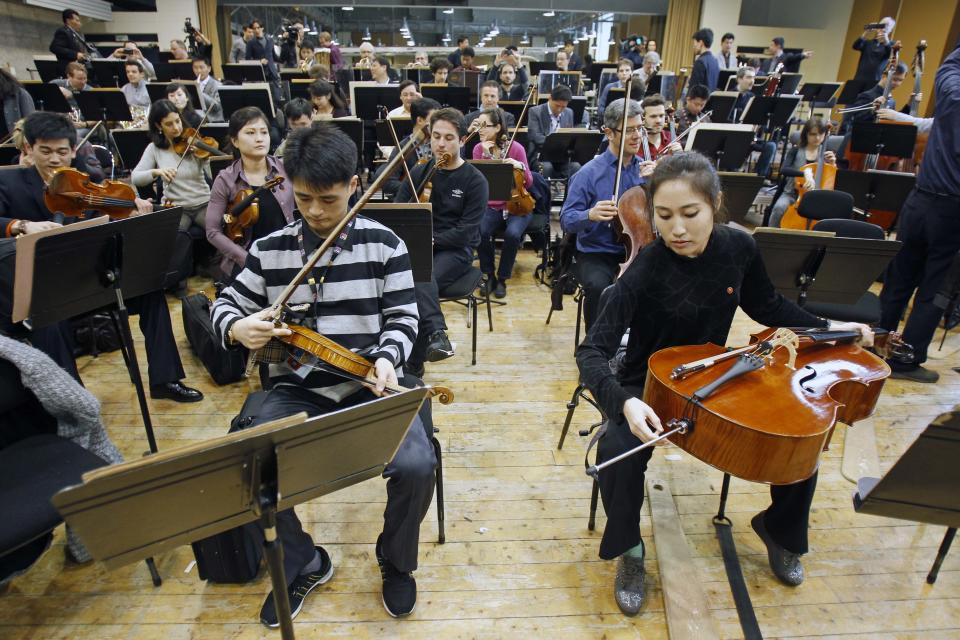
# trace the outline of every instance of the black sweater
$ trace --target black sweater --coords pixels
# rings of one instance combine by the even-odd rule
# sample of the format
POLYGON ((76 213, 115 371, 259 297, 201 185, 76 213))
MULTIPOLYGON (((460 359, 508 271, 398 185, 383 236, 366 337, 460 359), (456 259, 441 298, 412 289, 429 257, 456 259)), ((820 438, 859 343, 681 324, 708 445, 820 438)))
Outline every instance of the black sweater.
POLYGON ((646 376, 648 359, 654 352, 668 347, 709 343, 724 346, 738 305, 754 320, 768 326, 826 327, 827 321, 804 310, 778 293, 770 281, 753 238, 742 231, 717 224, 704 252, 696 259, 677 256, 660 238, 642 250, 624 275, 603 293, 601 308, 584 342, 576 352, 582 379, 611 420, 619 419, 624 402, 631 397, 641 397, 646 376), (628 327, 630 331, 626 354, 619 376, 612 375, 608 362, 614 355, 628 327))
MULTIPOLYGON (((455 170, 437 170, 432 179, 432 190, 430 200, 432 207, 434 245, 436 249, 461 249, 467 247, 476 247, 480 241, 479 225, 488 203, 488 183, 481 172, 470 164, 465 162, 455 170)), ((408 180, 400 184, 395 202, 404 203, 414 201, 408 180)), ((419 189, 425 173, 433 167, 433 161, 413 169, 411 173, 414 183, 419 189)))

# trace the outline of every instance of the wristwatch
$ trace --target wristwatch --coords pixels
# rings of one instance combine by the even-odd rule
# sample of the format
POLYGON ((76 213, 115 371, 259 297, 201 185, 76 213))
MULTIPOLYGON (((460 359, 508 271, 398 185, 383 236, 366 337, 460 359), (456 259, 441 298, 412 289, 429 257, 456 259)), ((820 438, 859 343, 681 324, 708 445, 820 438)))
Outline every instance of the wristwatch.
POLYGON ((233 324, 231 325, 227 332, 227 339, 228 345, 236 345, 237 341, 234 336, 233 324))
POLYGON ((16 236, 25 235, 27 228, 27 221, 22 219, 17 221, 15 225, 12 228, 13 235, 16 236))

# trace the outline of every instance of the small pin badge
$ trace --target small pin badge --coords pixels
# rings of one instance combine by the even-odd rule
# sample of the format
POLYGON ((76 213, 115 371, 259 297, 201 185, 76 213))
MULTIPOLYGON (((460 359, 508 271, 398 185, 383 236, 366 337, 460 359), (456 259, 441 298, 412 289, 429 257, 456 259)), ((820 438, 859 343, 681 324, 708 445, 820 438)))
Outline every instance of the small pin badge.
POLYGON ((728 295, 732 295, 734 291, 733 287, 727 287, 726 291, 728 295))

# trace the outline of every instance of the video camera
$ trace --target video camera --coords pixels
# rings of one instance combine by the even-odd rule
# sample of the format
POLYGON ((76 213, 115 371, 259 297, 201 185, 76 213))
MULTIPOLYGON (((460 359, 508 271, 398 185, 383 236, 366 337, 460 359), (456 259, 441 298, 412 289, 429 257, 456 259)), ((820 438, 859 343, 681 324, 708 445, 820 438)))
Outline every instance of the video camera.
POLYGON ((193 25, 190 17, 186 17, 184 25, 184 33, 185 33, 191 36, 195 35, 197 31, 193 25))

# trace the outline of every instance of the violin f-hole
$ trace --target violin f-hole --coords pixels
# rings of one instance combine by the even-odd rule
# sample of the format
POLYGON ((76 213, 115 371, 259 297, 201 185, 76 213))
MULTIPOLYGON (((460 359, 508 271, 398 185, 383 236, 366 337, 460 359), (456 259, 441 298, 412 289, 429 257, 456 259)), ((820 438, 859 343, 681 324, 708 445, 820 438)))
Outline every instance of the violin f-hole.
POLYGON ((814 388, 805 386, 805 384, 815 379, 818 375, 817 371, 813 367, 809 365, 805 365, 803 370, 808 370, 811 372, 801 377, 798 382, 799 386, 807 393, 814 393, 814 388))

